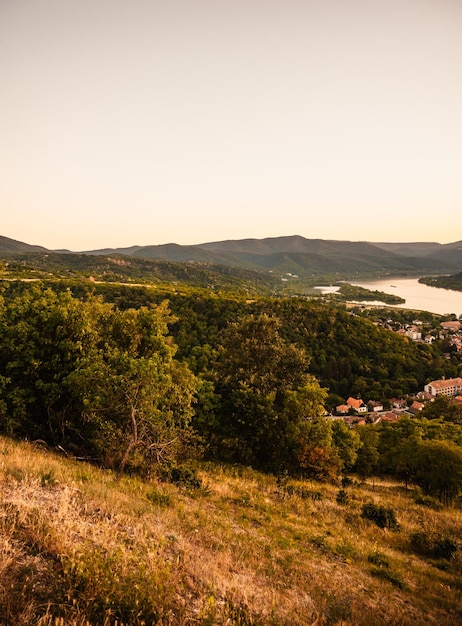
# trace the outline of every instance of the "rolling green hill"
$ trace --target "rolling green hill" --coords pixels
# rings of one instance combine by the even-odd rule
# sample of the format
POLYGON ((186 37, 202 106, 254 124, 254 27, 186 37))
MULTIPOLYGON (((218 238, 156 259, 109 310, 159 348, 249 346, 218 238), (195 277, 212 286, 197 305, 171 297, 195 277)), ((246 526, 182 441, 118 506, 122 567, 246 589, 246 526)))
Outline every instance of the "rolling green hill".
MULTIPOLYGON (((305 238, 298 236, 261 239, 248 239, 206 243, 193 246, 181 246, 173 244, 141 247, 127 253, 140 257, 163 259, 182 262, 189 261, 201 261, 216 264, 225 264, 240 267, 269 270, 280 273, 292 272, 302 276, 342 273, 343 274, 389 272, 399 273, 427 271, 432 272, 445 268, 455 269, 459 264, 462 268, 462 253, 456 248, 448 253, 448 260, 440 250, 440 257, 429 256, 428 252, 433 253, 435 248, 431 246, 418 256, 412 251, 411 255, 399 254, 370 243, 364 242, 336 241, 305 238)), ((124 248, 116 251, 125 255, 124 248)), ((447 246, 441 246, 445 251, 447 246)))
POLYGON ((305 284, 323 276, 346 279, 363 275, 379 275, 388 274, 401 275, 431 273, 453 273, 462 267, 462 242, 444 245, 431 243, 392 244, 308 239, 297 236, 260 239, 248 239, 206 243, 186 246, 171 244, 95 250, 78 253, 67 251, 51 251, 0 236, 0 258, 8 267, 36 272, 59 271, 67 275, 77 272, 91 274, 94 278, 103 280, 160 281, 182 281, 197 286, 221 288, 271 289, 281 284, 281 280, 301 278, 305 284))
POLYGON ((29 252, 25 254, 12 253, 3 256, 5 269, 4 278, 13 277, 27 279, 48 279, 52 277, 62 279, 85 279, 94 282, 118 282, 132 284, 138 283, 160 285, 185 285, 220 291, 227 291, 250 294, 267 293, 274 287, 275 279, 269 273, 236 267, 218 266, 202 263, 166 261, 119 255, 105 256, 70 253, 45 253, 29 252))

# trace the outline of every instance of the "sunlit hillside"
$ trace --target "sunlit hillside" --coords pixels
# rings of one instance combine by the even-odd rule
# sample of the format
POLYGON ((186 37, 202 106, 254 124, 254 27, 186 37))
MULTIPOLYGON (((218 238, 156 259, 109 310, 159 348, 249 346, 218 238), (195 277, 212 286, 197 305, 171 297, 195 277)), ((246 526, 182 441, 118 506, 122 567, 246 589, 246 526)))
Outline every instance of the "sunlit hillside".
POLYGON ((452 626, 462 621, 462 555, 456 544, 462 535, 462 515, 460 507, 443 508, 435 501, 401 485, 377 480, 345 486, 302 482, 260 474, 243 468, 208 465, 178 474, 176 482, 148 481, 126 477, 116 483, 114 475, 30 444, 0 438, 0 623, 17 625, 152 624, 271 624, 414 625, 429 624, 452 626))

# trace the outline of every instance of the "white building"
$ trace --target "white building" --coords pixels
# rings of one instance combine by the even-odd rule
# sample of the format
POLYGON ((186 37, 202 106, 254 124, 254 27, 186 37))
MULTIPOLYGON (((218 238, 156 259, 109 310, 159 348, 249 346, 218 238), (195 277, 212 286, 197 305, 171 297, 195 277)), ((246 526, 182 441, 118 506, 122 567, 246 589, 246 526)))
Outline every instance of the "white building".
POLYGON ((462 394, 462 378, 452 378, 454 379, 441 380, 433 381, 426 385, 425 384, 424 390, 434 396, 442 394, 450 397, 462 394))

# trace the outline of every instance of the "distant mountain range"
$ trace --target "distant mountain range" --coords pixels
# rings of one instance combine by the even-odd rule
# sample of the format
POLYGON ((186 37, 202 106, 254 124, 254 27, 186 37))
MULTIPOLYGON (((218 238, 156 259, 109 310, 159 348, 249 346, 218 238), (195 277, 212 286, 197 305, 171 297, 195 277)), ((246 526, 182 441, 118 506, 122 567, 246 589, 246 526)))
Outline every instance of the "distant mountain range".
POLYGON ((120 256, 180 263, 193 263, 202 265, 235 267, 266 272, 304 276, 335 274, 358 274, 384 272, 393 273, 420 273, 453 272, 462 270, 462 241, 446 244, 433 242, 399 243, 378 243, 309 239, 297 235, 271 238, 232 240, 184 246, 172 243, 163 245, 135 246, 124 248, 110 248, 74 253, 67 250, 48 250, 42 247, 28 244, 0 236, 0 253, 2 257, 46 253, 108 257, 120 256))

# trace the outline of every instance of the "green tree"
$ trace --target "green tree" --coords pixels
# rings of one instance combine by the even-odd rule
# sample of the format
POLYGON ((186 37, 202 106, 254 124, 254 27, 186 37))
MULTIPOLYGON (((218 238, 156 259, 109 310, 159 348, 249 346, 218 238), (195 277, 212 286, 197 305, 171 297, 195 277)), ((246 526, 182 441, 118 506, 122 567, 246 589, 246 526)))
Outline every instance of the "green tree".
POLYGON ((107 461, 112 458, 122 473, 129 460, 132 467, 145 465, 148 460, 168 458, 183 451, 191 434, 189 425, 192 413, 192 402, 196 387, 194 377, 186 365, 174 359, 175 348, 168 334, 168 325, 172 320, 166 305, 122 311, 89 295, 84 301, 73 297, 69 290, 50 290, 36 284, 19 289, 4 302, 0 300, 0 429, 9 435, 43 439, 50 443, 107 461))
POLYGON ((1 429, 8 434, 32 438, 43 438, 52 443, 64 445, 69 439, 71 431, 76 427, 75 421, 76 415, 72 401, 72 396, 64 384, 65 379, 75 368, 76 364, 95 342, 94 313, 103 305, 98 301, 83 303, 72 297, 69 291, 56 293, 50 289, 43 289, 40 284, 34 284, 5 303, 0 312, 0 390, 2 402, 1 429))
POLYGON ((83 415, 90 428, 92 443, 100 458, 108 464, 118 466, 118 478, 123 474, 128 461, 133 468, 146 470, 153 461, 169 461, 184 448, 185 440, 190 434, 189 424, 193 413, 192 405, 195 388, 195 378, 185 364, 173 360, 174 348, 167 336, 169 316, 168 308, 164 305, 157 308, 121 311, 111 308, 100 320, 99 340, 92 351, 83 359, 67 382, 83 402, 83 415))
POLYGON ((354 430, 350 429, 346 423, 341 419, 332 420, 332 444, 336 451, 338 456, 341 461, 343 469, 348 470, 352 469, 356 461, 361 443, 358 433, 354 430))
POLYGON ((424 493, 438 497, 442 501, 451 502, 462 490, 462 447, 446 441, 427 440, 420 442, 414 455, 415 482, 423 489, 424 493))
POLYGON ((337 478, 342 465, 342 462, 335 447, 333 447, 332 424, 331 420, 327 419, 323 416, 319 416, 303 420, 300 424, 297 439, 297 465, 295 469, 299 470, 301 474, 307 477, 319 480, 335 481, 337 478))
POLYGON ((442 418, 445 421, 452 422, 458 424, 462 424, 462 406, 455 403, 452 399, 440 394, 435 398, 433 402, 427 403, 422 413, 423 416, 433 420, 442 418))
POLYGON ((299 441, 310 419, 322 414, 326 392, 320 388, 319 383, 308 374, 308 360, 303 350, 285 342, 279 334, 280 323, 278 319, 264 314, 257 316, 247 316, 238 322, 230 324, 223 334, 220 356, 215 368, 216 392, 220 399, 218 418, 219 451, 222 457, 276 471, 296 465, 299 441))
POLYGON ((361 426, 357 428, 361 443, 358 452, 355 468, 362 480, 364 480, 373 474, 377 467, 379 459, 378 445, 379 441, 379 435, 376 429, 371 426, 361 426))

